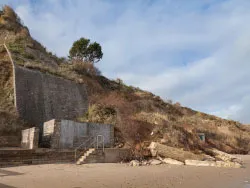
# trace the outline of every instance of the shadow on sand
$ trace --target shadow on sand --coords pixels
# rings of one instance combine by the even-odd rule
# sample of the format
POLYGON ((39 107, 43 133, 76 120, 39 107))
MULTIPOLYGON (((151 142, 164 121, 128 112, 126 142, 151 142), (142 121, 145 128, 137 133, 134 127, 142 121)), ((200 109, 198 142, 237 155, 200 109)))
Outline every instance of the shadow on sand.
POLYGON ((0 188, 16 188, 18 187, 9 186, 5 184, 0 183, 0 188))
MULTIPOLYGON (((23 173, 16 172, 2 169, 0 169, 0 179, 2 177, 9 176, 13 176, 22 175, 23 173)), ((0 188, 2 188, 1 185, 0 183, 0 188)))
MULTIPOLYGON (((12 171, 1 169, 0 170, 0 178, 7 176, 14 176, 21 175, 24 173, 20 173, 12 171)), ((0 188, 18 188, 16 187, 11 186, 4 184, 0 183, 0 188)))

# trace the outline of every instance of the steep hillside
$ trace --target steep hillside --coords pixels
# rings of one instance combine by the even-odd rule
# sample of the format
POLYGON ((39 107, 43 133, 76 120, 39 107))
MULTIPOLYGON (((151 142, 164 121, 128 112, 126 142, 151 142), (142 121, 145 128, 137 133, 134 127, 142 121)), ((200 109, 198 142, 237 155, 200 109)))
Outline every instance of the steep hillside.
MULTIPOLYGON (((135 146, 140 149, 139 143, 144 143, 144 147, 150 141, 158 141, 170 146, 178 147, 187 150, 197 151, 207 147, 211 146, 230 153, 246 153, 249 151, 250 131, 248 127, 237 122, 223 119, 210 115, 195 111, 177 104, 172 104, 163 100, 159 97, 153 94, 134 87, 123 84, 121 80, 114 81, 101 76, 88 74, 86 71, 86 65, 65 63, 62 58, 59 58, 46 51, 44 47, 30 36, 28 29, 22 25, 17 15, 9 7, 5 7, 0 13, 0 43, 4 43, 4 40, 10 51, 15 62, 28 68, 35 69, 82 83, 88 84, 88 95, 90 100, 89 107, 89 112, 78 118, 78 121, 89 121, 103 123, 111 123, 115 125, 116 146, 127 147, 135 146), (197 135, 199 132, 205 133, 207 141, 206 145, 202 143, 197 135)), ((10 63, 6 56, 6 51, 1 48, 0 55, 0 64, 1 68, 0 83, 1 88, 0 99, 1 109, 10 114, 14 114, 13 109, 13 101, 11 85, 12 74, 10 68, 10 63)), ((4 125, 0 123, 0 127, 4 125)))

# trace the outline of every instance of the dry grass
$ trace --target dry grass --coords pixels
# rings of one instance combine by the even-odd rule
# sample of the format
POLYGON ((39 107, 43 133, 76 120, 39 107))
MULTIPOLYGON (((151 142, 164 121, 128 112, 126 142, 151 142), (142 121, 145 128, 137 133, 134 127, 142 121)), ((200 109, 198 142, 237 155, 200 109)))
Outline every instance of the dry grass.
POLYGON ((14 112, 14 96, 13 79, 12 70, 12 66, 10 62, 2 61, 0 61, 0 68, 1 66, 0 73, 0 89, 1 87, 0 94, 0 110, 5 110, 10 112, 14 112))

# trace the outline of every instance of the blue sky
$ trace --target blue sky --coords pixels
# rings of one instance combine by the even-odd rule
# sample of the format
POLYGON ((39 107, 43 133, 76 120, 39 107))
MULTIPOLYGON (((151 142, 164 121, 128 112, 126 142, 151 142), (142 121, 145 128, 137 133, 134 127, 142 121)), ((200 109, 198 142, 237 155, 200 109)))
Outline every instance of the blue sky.
POLYGON ((250 86, 249 82, 250 78, 250 27, 248 23, 250 19, 250 0, 244 0, 125 0, 15 0, 0 0, 0 4, 10 4, 23 20, 24 24, 28 26, 33 37, 43 43, 46 47, 60 56, 66 56, 73 41, 81 37, 86 37, 98 42, 103 46, 104 56, 102 61, 98 65, 104 75, 112 79, 121 78, 126 84, 137 86, 143 89, 151 91, 165 99, 171 99, 191 108, 226 118, 238 120, 245 123, 250 123, 250 86))

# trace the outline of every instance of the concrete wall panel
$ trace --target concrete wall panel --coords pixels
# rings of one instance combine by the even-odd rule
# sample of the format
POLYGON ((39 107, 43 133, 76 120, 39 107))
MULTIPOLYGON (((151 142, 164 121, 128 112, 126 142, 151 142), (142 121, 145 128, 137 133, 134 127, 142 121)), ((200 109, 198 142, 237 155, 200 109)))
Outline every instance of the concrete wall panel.
POLYGON ((44 122, 48 121, 52 119, 73 119, 82 115, 87 112, 88 107, 88 103, 86 87, 82 84, 78 84, 72 81, 68 80, 48 74, 28 69, 16 65, 15 70, 16 100, 16 107, 18 112, 21 117, 28 122, 37 126, 42 126, 44 122))
MULTIPOLYGON (((92 123, 81 123, 68 120, 51 120, 51 121, 44 123, 44 130, 49 130, 49 131, 44 131, 43 136, 43 142, 48 139, 47 138, 47 132, 51 134, 50 139, 50 147, 53 148, 59 148, 63 149, 70 148, 75 148, 82 144, 86 143, 87 148, 88 147, 93 147, 95 146, 90 144, 92 143, 96 144, 96 139, 98 134, 104 136, 104 143, 105 147, 113 147, 114 143, 114 129, 113 125, 109 125, 92 123), (51 132, 53 129, 54 126, 54 128, 54 132, 52 134, 51 132), (53 124, 53 122, 55 126, 50 125, 53 124)), ((100 139, 99 147, 100 145, 100 148, 102 144, 100 139)))
POLYGON ((23 130, 22 131, 22 138, 21 145, 23 148, 30 149, 34 149, 38 148, 39 133, 39 129, 35 127, 31 128, 23 130))

